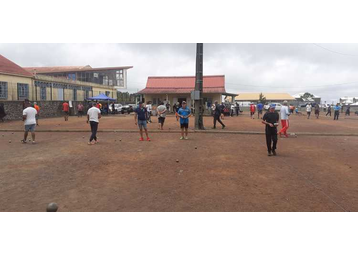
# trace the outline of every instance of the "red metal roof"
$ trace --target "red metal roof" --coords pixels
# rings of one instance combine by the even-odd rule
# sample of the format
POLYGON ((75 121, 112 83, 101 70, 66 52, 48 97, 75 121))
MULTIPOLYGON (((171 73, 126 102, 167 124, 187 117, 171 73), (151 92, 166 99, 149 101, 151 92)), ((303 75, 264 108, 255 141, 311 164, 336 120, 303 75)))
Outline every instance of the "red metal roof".
MULTIPOLYGON (((179 93, 189 93, 194 90, 195 86, 195 76, 171 76, 169 77, 148 77, 146 88, 138 92, 140 94, 160 94, 164 93, 168 94, 179 93)), ((214 75, 210 76, 203 76, 203 93, 225 93, 225 75, 214 75)))
POLYGON ((0 56, 0 73, 2 73, 14 75, 29 77, 32 77, 32 74, 27 71, 18 65, 1 55, 0 56))
POLYGON ((112 70, 129 69, 134 67, 132 66, 112 67, 110 67, 92 68, 92 67, 88 65, 86 66, 67 66, 47 67, 24 67, 24 69, 32 73, 36 72, 38 74, 53 73, 72 72, 87 71, 85 70, 92 71, 99 71, 112 70))

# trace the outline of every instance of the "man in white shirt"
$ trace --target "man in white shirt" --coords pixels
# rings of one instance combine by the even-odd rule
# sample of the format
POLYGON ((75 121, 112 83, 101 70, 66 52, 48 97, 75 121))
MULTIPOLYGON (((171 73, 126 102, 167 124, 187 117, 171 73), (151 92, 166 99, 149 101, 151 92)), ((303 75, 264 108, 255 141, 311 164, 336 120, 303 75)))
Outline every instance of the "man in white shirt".
POLYGON ((307 119, 309 119, 311 114, 312 108, 311 104, 309 104, 311 103, 307 104, 306 109, 307 115, 307 119))
POLYGON ((88 145, 92 145, 98 143, 97 137, 96 135, 98 128, 99 120, 101 117, 101 113, 100 109, 97 108, 95 103, 92 103, 92 107, 88 110, 87 115, 87 123, 90 123, 91 131, 92 133, 89 140, 88 145))
POLYGON ((152 123, 151 119, 151 115, 152 107, 151 102, 147 102, 146 108, 147 110, 147 122, 152 123))
POLYGON ((288 102, 286 101, 284 101, 280 111, 281 123, 282 127, 280 131, 277 133, 281 136, 279 137, 282 137, 282 133, 286 138, 288 138, 287 131, 289 127, 289 122, 288 117, 290 114, 288 106, 288 102))
POLYGON ((165 122, 166 114, 167 109, 163 102, 161 102, 157 108, 158 118, 158 129, 159 129, 163 130, 164 122, 165 122))
POLYGON ((31 106, 31 105, 28 99, 26 99, 24 103, 25 108, 23 111, 23 119, 25 127, 24 138, 24 139, 20 141, 25 144, 27 141, 28 132, 31 132, 32 139, 32 143, 35 144, 35 134, 36 120, 37 110, 31 106))

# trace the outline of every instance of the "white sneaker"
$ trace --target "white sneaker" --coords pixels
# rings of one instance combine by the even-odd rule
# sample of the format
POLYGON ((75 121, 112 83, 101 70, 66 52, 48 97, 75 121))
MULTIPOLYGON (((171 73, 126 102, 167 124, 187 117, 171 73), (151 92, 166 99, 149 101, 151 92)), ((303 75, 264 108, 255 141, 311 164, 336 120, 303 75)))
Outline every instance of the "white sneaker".
POLYGON ((186 140, 188 140, 188 137, 183 138, 186 140))
POLYGON ((180 140, 183 140, 184 138, 185 137, 180 137, 180 140))

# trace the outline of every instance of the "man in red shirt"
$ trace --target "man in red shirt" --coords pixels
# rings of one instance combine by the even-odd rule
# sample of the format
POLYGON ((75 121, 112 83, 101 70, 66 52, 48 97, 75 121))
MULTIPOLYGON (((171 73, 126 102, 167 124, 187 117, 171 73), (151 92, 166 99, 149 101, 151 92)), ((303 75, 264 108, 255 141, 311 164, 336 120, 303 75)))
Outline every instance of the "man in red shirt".
POLYGON ((250 117, 253 118, 254 118, 255 110, 256 108, 254 104, 250 104, 250 117))
POLYGON ((68 121, 69 111, 69 106, 68 102, 65 101, 62 106, 62 111, 63 109, 65 121, 68 121))

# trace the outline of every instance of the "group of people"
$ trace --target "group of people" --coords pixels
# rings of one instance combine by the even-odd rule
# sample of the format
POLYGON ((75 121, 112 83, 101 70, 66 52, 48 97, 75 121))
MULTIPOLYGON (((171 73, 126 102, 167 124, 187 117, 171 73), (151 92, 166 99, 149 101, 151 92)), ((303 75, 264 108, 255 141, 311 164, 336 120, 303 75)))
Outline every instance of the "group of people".
MULTIPOLYGON (((332 109, 333 107, 334 115, 334 120, 338 120, 339 118, 340 113, 341 109, 341 107, 338 102, 335 106, 331 105, 328 106, 326 116, 331 116, 332 114, 332 109)), ((313 107, 314 109, 316 118, 318 119, 320 114, 320 106, 316 103, 312 108, 312 104, 310 103, 309 102, 306 106, 307 119, 309 119, 311 114, 312 110, 313 107)), ((347 112, 346 111, 346 116, 350 114, 350 107, 347 114, 347 112)))

